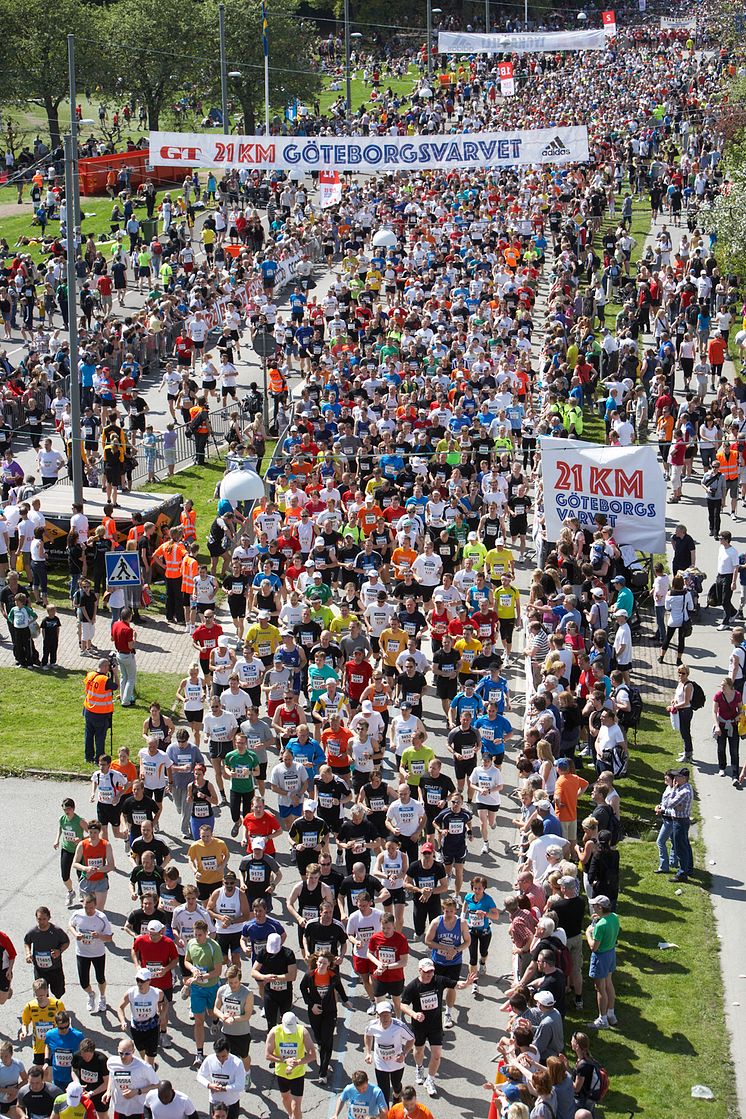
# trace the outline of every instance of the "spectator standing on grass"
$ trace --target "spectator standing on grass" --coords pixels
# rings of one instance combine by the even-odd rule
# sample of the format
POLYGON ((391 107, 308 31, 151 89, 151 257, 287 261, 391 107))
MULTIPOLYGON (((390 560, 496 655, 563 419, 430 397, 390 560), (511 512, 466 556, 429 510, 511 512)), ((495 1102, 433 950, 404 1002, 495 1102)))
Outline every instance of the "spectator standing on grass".
POLYGON ((598 1015, 591 1025, 597 1029, 604 1029, 616 1025, 615 1002, 616 997, 613 979, 613 975, 616 968, 616 947, 619 935, 620 925, 617 915, 612 912, 612 904, 609 898, 602 894, 590 900, 591 921, 586 930, 586 940, 591 951, 589 967, 589 977, 593 980, 596 991, 598 1015))

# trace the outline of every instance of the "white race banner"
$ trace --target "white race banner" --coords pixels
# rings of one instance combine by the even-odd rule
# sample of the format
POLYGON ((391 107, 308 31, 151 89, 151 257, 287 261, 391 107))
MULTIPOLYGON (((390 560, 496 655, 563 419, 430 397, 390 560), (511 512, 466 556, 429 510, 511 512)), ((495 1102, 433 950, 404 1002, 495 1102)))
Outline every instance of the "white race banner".
POLYGON ((498 62, 498 72, 500 83, 501 94, 504 96, 513 96, 515 93, 515 85, 513 63, 509 61, 498 62))
POLYGON ((660 17, 660 26, 661 30, 683 30, 694 29, 696 26, 696 16, 671 18, 660 17))
POLYGON ((319 174, 319 202, 322 209, 333 206, 341 202, 342 198, 342 190, 341 179, 338 171, 321 171, 319 174))
POLYGON ((565 51, 602 50, 606 48, 607 42, 603 28, 599 29, 511 34, 487 34, 452 32, 438 32, 438 54, 514 53, 522 54, 549 51, 565 51))
POLYGON ((606 447, 576 440, 545 437, 540 440, 544 494, 544 508, 547 540, 554 541, 558 539, 564 521, 571 517, 577 517, 582 527, 594 530, 594 516, 602 513, 614 531, 616 543, 631 545, 644 552, 664 553, 666 545, 666 484, 657 456, 657 450, 654 446, 606 447))
POLYGON ((588 160, 588 134, 585 125, 508 132, 399 137, 271 137, 195 134, 154 131, 150 133, 150 160, 159 167, 215 167, 318 171, 329 170, 374 173, 402 170, 427 170, 584 162, 588 160))

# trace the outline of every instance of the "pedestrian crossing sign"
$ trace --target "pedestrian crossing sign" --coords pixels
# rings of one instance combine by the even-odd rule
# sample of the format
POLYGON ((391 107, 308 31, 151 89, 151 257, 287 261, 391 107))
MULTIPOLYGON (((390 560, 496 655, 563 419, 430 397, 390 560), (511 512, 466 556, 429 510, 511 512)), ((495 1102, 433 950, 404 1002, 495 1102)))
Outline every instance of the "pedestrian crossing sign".
POLYGON ((141 585, 140 558, 138 554, 133 552, 115 552, 105 554, 106 565, 107 587, 116 588, 141 585))

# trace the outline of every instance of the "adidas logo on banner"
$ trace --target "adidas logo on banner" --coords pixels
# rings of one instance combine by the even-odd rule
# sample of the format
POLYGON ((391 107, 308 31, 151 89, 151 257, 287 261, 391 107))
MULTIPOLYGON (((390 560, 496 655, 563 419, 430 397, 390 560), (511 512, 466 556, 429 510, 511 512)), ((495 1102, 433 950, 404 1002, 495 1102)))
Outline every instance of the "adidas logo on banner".
POLYGON ((542 149, 542 156, 555 159, 562 158, 571 154, 570 150, 558 135, 542 149))

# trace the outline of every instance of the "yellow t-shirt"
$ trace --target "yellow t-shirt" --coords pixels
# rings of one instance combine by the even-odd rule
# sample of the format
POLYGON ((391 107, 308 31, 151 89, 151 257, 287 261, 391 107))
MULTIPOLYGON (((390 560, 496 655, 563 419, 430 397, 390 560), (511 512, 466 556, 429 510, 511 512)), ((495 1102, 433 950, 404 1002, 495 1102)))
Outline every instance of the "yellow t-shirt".
POLYGON ((381 634, 379 638, 380 649, 384 664, 391 666, 395 666, 397 657, 407 649, 408 637, 405 631, 400 630, 396 633, 388 627, 381 634))
POLYGON ((475 658, 482 650, 482 643, 475 638, 470 640, 462 638, 455 642, 454 648, 461 658, 458 670, 460 674, 469 674, 472 663, 475 658))
POLYGON ((213 837, 209 843, 205 844, 201 840, 194 843, 188 848, 188 856, 190 860, 196 862, 197 866, 196 877, 198 881, 209 884, 222 882, 223 876, 224 858, 228 853, 228 848, 222 840, 213 837))
POLYGON ((63 1001, 50 996, 47 1007, 41 1008, 37 1000, 33 999, 24 1006, 21 1017, 22 1024, 27 1027, 29 1024, 33 1024, 33 1053, 36 1055, 45 1053, 45 1037, 47 1032, 55 1027, 55 1018, 56 1014, 65 1010, 63 1001))

